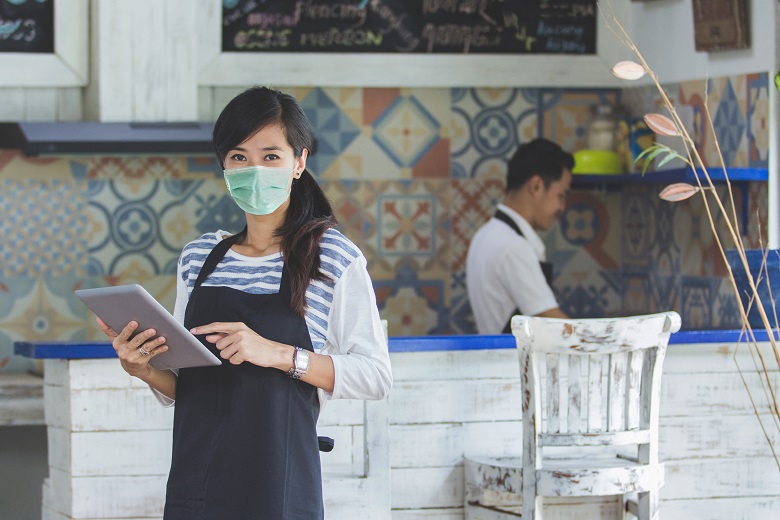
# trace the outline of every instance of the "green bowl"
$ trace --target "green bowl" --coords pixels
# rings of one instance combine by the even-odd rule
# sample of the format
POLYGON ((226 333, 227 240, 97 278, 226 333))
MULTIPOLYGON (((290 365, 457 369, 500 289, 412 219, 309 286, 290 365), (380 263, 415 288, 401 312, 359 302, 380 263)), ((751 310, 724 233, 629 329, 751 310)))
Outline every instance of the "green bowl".
POLYGON ((574 152, 575 165, 572 171, 575 174, 621 174, 625 172, 624 166, 620 156, 616 153, 611 151, 594 149, 585 149, 574 152))

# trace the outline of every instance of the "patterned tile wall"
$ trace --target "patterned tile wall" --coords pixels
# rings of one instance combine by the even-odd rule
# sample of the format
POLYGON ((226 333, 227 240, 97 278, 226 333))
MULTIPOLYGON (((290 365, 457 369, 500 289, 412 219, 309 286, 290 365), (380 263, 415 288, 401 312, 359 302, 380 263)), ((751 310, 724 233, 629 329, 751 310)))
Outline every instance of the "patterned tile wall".
MULTIPOLYGON (((367 258, 382 315, 389 321, 392 335, 458 334, 475 332, 465 288, 465 258, 470 239, 503 197, 505 162, 518 144, 539 135, 555 140, 571 152, 584 146, 585 130, 594 104, 622 102, 641 112, 656 103, 652 90, 522 89, 338 89, 296 88, 287 90, 300 99, 318 134, 318 150, 308 163, 335 207, 342 231, 360 246, 367 258)), ((243 226, 243 216, 228 197, 216 162, 206 158, 156 157, 110 157, 35 159, 0 149, 0 362, 0 370, 17 371, 31 369, 31 361, 12 356, 12 341, 102 339, 93 319, 72 293, 76 288, 139 282, 171 310, 175 296, 175 265, 181 246, 201 233, 219 228, 235 231, 243 226)), ((543 236, 556 269, 554 287, 565 310, 575 316, 618 315, 672 308, 682 310, 686 328, 734 326, 734 306, 701 201, 668 204, 655 197, 660 186, 647 184, 615 188, 593 187, 573 191, 560 224, 543 236)), ((709 104, 723 152, 729 165, 767 167, 768 77, 761 74, 710 80, 709 104)), ((748 206, 747 242, 755 246, 766 229, 766 183, 753 183, 736 188, 738 207, 748 206)), ((672 86, 680 102, 692 107, 697 135, 708 162, 716 160, 711 133, 701 121, 703 98, 694 82, 672 86)))

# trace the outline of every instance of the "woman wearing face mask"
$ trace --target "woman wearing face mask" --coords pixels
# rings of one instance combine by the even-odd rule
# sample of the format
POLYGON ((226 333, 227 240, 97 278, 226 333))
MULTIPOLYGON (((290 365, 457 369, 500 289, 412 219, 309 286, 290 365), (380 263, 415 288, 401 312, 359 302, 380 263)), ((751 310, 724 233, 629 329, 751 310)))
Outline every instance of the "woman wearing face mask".
POLYGON ((146 381, 165 404, 175 403, 172 464, 167 487, 165 519, 322 519, 323 509, 316 423, 321 404, 333 398, 380 399, 388 393, 392 379, 386 343, 364 257, 357 247, 335 229, 335 219, 327 199, 305 166, 314 141, 307 119, 294 97, 257 86, 237 96, 226 106, 214 126, 213 141, 231 197, 246 214, 247 227, 235 236, 221 230, 203 235, 184 247, 178 266, 178 288, 174 315, 224 361, 221 366, 160 371, 147 364, 150 358, 167 349, 163 339, 153 341, 154 331, 143 331, 130 341, 136 325, 132 322, 117 335, 100 323, 113 342, 125 371, 146 381))

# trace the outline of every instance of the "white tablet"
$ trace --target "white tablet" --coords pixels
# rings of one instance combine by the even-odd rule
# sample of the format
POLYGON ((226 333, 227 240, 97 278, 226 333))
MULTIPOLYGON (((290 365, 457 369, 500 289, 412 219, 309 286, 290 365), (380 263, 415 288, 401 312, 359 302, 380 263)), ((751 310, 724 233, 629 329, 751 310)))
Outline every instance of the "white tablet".
POLYGON ((139 332, 152 328, 161 336, 165 337, 168 351, 155 355, 149 362, 156 369, 165 369, 221 365, 221 360, 213 354, 191 333, 185 328, 158 302, 139 284, 126 285, 77 290, 75 293, 86 305, 93 312, 115 331, 119 332, 131 321, 135 320, 139 325, 135 331, 139 332))

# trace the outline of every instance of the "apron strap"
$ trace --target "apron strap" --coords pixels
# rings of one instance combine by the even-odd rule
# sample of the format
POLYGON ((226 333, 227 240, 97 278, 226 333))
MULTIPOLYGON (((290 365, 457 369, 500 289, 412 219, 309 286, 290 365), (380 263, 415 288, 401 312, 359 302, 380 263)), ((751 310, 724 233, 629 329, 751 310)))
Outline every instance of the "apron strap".
POLYGON ((514 220, 508 215, 504 212, 502 210, 498 209, 494 215, 494 219, 495 218, 506 224, 511 228, 519 235, 522 237, 525 237, 520 228, 514 220))
MULTIPOLYGON (((508 225, 519 235, 525 238, 521 230, 515 221, 507 214, 499 209, 495 212, 494 218, 508 225)), ((551 262, 544 262, 540 261, 539 263, 543 273, 546 283, 550 286, 552 286, 553 274, 553 266, 551 262)))
POLYGON ((214 271, 216 267, 230 248, 243 237, 246 235, 247 229, 246 226, 242 231, 236 234, 222 240, 214 247, 207 257, 201 269, 197 278, 193 289, 199 287, 204 280, 214 271))

